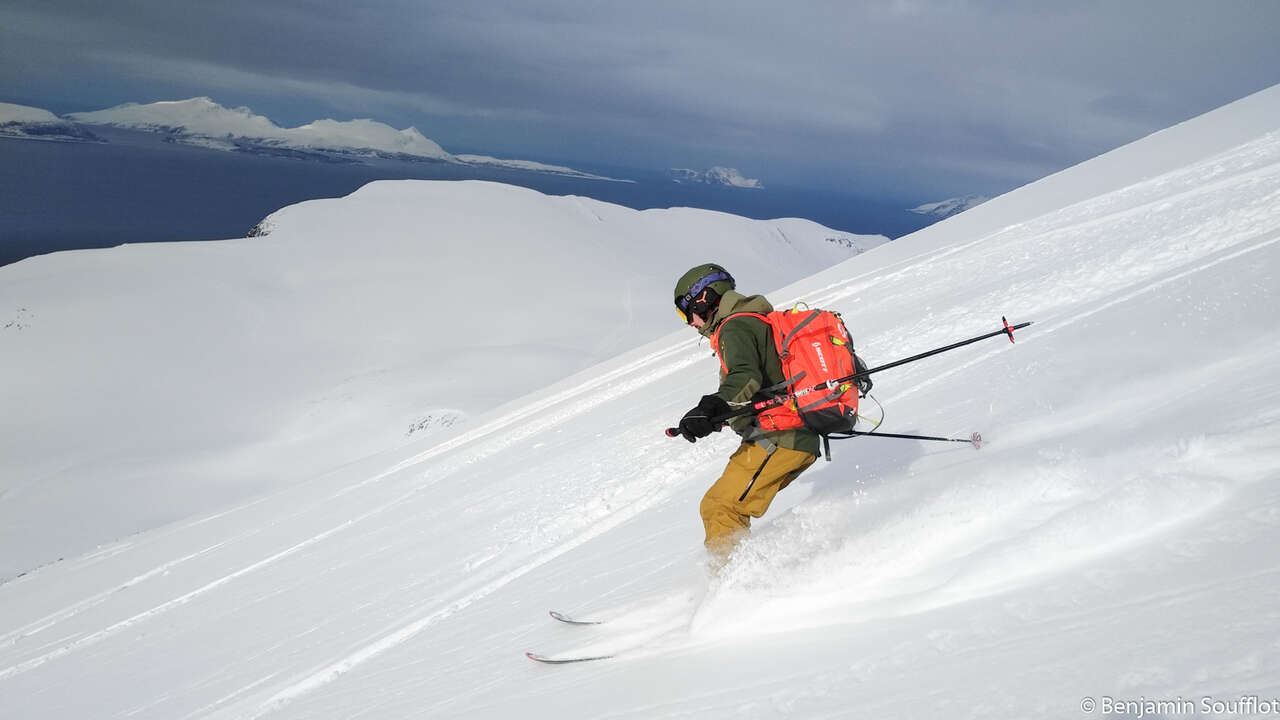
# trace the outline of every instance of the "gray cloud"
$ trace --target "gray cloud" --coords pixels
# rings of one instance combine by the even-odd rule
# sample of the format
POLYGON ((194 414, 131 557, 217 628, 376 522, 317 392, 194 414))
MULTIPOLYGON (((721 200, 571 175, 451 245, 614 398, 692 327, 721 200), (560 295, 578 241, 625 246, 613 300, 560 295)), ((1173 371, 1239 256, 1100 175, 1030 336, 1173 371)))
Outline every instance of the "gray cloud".
POLYGON ((0 8, 0 98, 65 110, 206 94, 227 105, 246 104, 286 125, 326 116, 370 116, 401 126, 412 124, 451 150, 473 149, 578 162, 650 167, 732 165, 770 184, 830 185, 889 193, 988 192, 1024 182, 1280 81, 1280 2, 1033 2, 660 2, 608 4, 583 0, 472 2, 293 0, 198 3, 181 0, 7 0, 0 8))

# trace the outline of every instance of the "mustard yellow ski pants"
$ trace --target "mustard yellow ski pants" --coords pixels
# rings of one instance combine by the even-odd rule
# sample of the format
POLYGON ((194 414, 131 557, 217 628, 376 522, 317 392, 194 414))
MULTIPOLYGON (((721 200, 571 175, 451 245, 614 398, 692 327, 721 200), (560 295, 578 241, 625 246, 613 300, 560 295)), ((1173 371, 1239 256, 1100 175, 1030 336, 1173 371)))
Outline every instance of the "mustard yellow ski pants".
POLYGON ((734 547, 749 532, 751 517, 762 517, 779 491, 786 487, 817 459, 815 455, 777 446, 771 455, 764 446, 744 441, 733 454, 720 478, 708 489, 699 507, 706 533, 705 545, 714 559, 724 561, 734 547))

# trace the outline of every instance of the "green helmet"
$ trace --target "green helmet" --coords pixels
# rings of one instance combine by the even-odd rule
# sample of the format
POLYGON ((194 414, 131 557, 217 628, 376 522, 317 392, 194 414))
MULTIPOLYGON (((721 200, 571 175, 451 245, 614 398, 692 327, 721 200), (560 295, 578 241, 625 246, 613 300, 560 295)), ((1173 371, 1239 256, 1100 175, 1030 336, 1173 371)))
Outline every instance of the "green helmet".
POLYGON ((723 295, 736 287, 733 277, 720 265, 707 263, 692 268, 679 279, 674 290, 674 301, 678 311, 686 323, 690 322, 693 312, 707 320, 723 295))

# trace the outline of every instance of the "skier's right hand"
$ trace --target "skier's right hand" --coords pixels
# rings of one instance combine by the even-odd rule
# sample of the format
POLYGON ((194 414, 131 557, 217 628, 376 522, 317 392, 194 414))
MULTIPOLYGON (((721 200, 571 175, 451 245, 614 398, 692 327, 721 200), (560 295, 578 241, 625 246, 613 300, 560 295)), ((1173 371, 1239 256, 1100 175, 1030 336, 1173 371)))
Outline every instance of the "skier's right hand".
POLYGON ((717 395, 712 394, 703 397, 697 406, 686 413, 682 418, 678 427, 681 435, 692 444, 696 439, 705 437, 720 429, 711 420, 715 417, 725 415, 730 411, 729 405, 717 395))

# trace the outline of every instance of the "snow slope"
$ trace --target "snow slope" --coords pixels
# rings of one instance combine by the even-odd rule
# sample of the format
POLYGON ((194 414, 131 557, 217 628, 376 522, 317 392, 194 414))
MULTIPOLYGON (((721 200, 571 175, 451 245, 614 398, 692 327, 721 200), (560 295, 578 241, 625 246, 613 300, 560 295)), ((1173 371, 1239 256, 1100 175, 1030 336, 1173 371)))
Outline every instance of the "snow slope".
POLYGON ((388 450, 222 512, 168 526, 0 585, 0 714, 16 717, 260 718, 1073 717, 1109 714, 1117 700, 1162 699, 1248 710, 1246 696, 1280 696, 1280 561, 1280 384, 1275 380, 1277 274, 1280 262, 1280 86, 1108 154, 771 293, 776 301, 798 298, 843 311, 873 365, 994 328, 1000 315, 1037 322, 1012 346, 999 339, 886 372, 875 383, 892 431, 987 435, 984 450, 883 439, 851 440, 784 494, 720 578, 707 586, 699 571, 697 501, 734 445, 726 436, 689 446, 660 432, 714 382, 715 362, 687 331, 658 340, 500 408, 420 446, 388 450), (561 667, 535 666, 520 655, 526 648, 555 653, 623 651, 615 660, 561 667), (613 621, 594 628, 570 628, 545 617, 550 607, 613 621))
POLYGON ((579 197, 551 197, 523 188, 483 182, 388 181, 371 183, 346 198, 312 201, 284 208, 264 220, 269 236, 212 243, 145 244, 36 257, 0 269, 0 403, 14 410, 0 419, 0 579, 120 537, 279 486, 395 445, 410 443, 669 331, 678 322, 668 295, 682 268, 733 254, 741 280, 762 287, 780 286, 887 240, 837 232, 803 220, 756 221, 708 211, 685 209, 639 211, 579 197))

